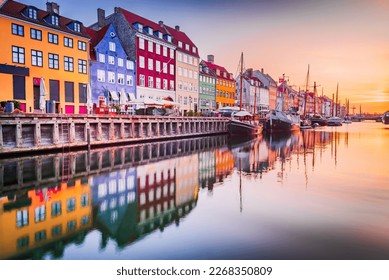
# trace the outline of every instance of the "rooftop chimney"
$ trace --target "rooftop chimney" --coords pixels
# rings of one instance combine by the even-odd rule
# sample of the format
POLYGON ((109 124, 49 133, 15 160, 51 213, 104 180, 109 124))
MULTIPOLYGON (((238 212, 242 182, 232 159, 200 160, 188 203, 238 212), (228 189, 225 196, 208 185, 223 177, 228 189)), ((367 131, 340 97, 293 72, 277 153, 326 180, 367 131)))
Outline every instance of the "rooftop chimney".
POLYGON ((180 31, 180 26, 176 25, 175 28, 176 31, 180 31))
POLYGON ((162 28, 164 26, 164 22, 163 21, 159 21, 158 23, 162 28))
POLYGON ((246 74, 248 77, 252 77, 253 69, 254 68, 249 68, 246 70, 246 74))
POLYGON ((208 55, 207 57, 207 61, 213 64, 214 64, 214 55, 208 55))
POLYGON ((100 8, 98 8, 97 11, 98 28, 99 29, 103 28, 105 25, 105 10, 104 10, 100 8))
POLYGON ((52 13, 54 13, 59 14, 59 5, 57 3, 53 2, 47 2, 46 4, 47 8, 47 12, 52 13))
POLYGON ((261 73, 264 73, 264 68, 261 68, 261 73))

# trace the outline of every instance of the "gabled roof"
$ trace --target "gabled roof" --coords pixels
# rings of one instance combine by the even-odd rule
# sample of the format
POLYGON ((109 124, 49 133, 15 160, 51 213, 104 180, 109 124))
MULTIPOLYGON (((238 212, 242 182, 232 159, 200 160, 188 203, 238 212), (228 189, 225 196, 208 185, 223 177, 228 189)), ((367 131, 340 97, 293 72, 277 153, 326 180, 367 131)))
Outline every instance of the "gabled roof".
POLYGON ((206 65, 215 73, 216 77, 223 79, 225 79, 232 81, 235 81, 231 76, 229 72, 223 67, 206 61, 201 61, 206 65), (227 74, 226 79, 223 75, 224 71, 227 74), (217 74, 217 70, 221 71, 220 72, 220 75, 217 74))
POLYGON ((201 61, 200 63, 199 72, 200 74, 208 76, 215 78, 217 77, 216 74, 217 73, 214 73, 212 69, 209 69, 209 67, 203 62, 205 61, 201 61), (209 70, 209 73, 208 73, 203 69, 208 68, 209 70))
POLYGON ((90 56, 91 60, 95 61, 97 60, 95 50, 95 48, 98 44, 104 37, 107 31, 110 27, 110 25, 107 25, 98 31, 95 30, 87 27, 85 29, 91 40, 90 41, 90 56))
POLYGON ((173 38, 173 42, 177 47, 177 49, 188 54, 195 56, 199 58, 198 48, 197 47, 184 32, 177 30, 176 29, 166 25, 164 25, 167 30, 171 35, 173 38), (186 50, 185 48, 185 44, 188 44, 189 46, 189 50, 186 50), (182 47, 179 47, 178 44, 179 41, 183 43, 182 47), (193 49, 193 47, 197 48, 195 52, 192 51, 193 49))
POLYGON ((77 32, 72 30, 67 27, 70 23, 75 22, 82 23, 77 20, 73 20, 63 16, 53 13, 59 17, 59 26, 53 25, 45 21, 46 18, 52 14, 42 9, 37 9, 37 20, 24 16, 23 12, 29 7, 37 8, 31 5, 27 5, 14 1, 6 1, 0 8, 0 14, 1 14, 22 20, 30 22, 44 26, 49 28, 61 30, 61 31, 75 35, 81 36, 82 37, 89 38, 86 32, 85 27, 81 23, 81 32, 77 32))

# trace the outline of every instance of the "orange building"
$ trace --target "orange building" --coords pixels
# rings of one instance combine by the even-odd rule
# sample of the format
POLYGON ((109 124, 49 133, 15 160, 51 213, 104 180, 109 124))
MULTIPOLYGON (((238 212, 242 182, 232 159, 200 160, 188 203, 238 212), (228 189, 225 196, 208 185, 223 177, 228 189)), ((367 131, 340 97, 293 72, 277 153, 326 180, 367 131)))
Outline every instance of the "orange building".
POLYGON ((236 95, 235 86, 235 80, 232 75, 232 74, 227 71, 224 67, 214 64, 214 55, 208 55, 208 61, 203 61, 204 64, 215 74, 217 78, 216 83, 216 105, 217 109, 221 107, 230 106, 234 106, 235 102, 235 93, 236 95))
POLYGON ((24 195, 10 199, 6 197, 0 198, 0 259, 13 259, 24 258, 30 255, 39 248, 43 248, 54 242, 70 238, 75 236, 82 231, 91 229, 92 223, 92 217, 91 190, 88 184, 84 184, 79 179, 71 186, 64 183, 55 187, 36 190, 30 190, 24 195))
POLYGON ((0 1, 0 53, 0 80, 1 88, 0 101, 16 100, 20 102, 21 110, 25 112, 41 112, 40 102, 40 85, 42 77, 47 89, 45 99, 50 100, 52 105, 46 107, 51 113, 86 113, 86 96, 89 79, 88 59, 89 55, 89 38, 81 22, 64 17, 59 14, 59 7, 56 3, 48 2, 46 11, 14 1, 7 1, 0 1))

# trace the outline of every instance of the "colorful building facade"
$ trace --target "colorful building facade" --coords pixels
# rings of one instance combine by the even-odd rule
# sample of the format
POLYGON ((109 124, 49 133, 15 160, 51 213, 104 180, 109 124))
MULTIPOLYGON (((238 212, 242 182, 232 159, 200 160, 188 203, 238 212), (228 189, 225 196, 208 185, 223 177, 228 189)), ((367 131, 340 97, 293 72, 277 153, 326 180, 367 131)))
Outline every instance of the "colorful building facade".
POLYGON ((200 111, 204 113, 208 113, 216 109, 216 81, 217 77, 204 61, 200 61, 199 78, 199 105, 200 111))
POLYGON ((79 113, 86 113, 87 85, 89 81, 89 69, 88 65, 89 51, 89 38, 82 23, 78 21, 61 16, 59 12, 59 6, 55 3, 48 2, 46 11, 14 1, 5 1, 0 8, 0 44, 2 50, 0 54, 0 83, 2 87, 1 101, 15 100, 20 102, 22 112, 35 112, 41 109, 39 102, 41 77, 48 91, 44 99, 56 102, 56 111, 68 114, 79 113))
POLYGON ((136 95, 135 76, 135 62, 131 60, 127 59, 127 55, 117 35, 115 28, 111 25, 107 25, 98 31, 88 28, 87 31, 91 38, 90 55, 90 71, 92 95, 92 102, 98 104, 98 99, 100 96, 104 96, 106 105, 114 103, 119 103, 120 95, 125 94, 127 100, 134 99, 136 95))
POLYGON ((215 74, 217 78, 216 83, 216 104, 217 108, 228 106, 234 106, 235 102, 235 81, 231 73, 228 72, 224 67, 214 64, 214 55, 208 55, 208 61, 203 61, 215 74))
POLYGON ((192 111, 196 112, 199 111, 199 56, 197 47, 183 31, 181 31, 179 26, 172 28, 160 22, 160 23, 173 38, 173 42, 176 47, 176 100, 180 105, 180 109, 183 114, 188 111, 192 111))

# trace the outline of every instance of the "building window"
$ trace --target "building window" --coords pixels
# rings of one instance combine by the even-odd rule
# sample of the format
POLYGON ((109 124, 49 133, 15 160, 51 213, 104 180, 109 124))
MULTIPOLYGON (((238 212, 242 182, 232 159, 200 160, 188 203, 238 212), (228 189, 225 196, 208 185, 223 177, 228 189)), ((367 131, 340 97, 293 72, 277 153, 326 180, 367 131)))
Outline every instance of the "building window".
POLYGON ((46 240, 46 230, 42 230, 35 233, 35 241, 38 242, 45 240, 46 240))
POLYGON ((51 18, 51 24, 58 26, 59 26, 59 17, 55 15, 52 15, 51 18))
POLYGON ((184 63, 188 63, 188 57, 185 53, 183 56, 183 61, 184 63))
POLYGON ((145 76, 143 75, 139 75, 139 85, 141 86, 145 86, 145 76))
POLYGON ((172 80, 170 80, 170 90, 174 90, 174 81, 172 80))
POLYGON ((145 43, 143 38, 139 38, 139 48, 143 50, 145 49, 145 45, 144 47, 145 43))
POLYGON ((153 52, 153 42, 152 41, 148 41, 148 52, 153 52))
POLYGON ((130 60, 127 60, 126 65, 127 69, 132 70, 134 70, 134 62, 130 60))
POLYGON ((79 23, 75 22, 74 25, 74 31, 79 32, 81 32, 81 25, 79 23))
POLYGON ((20 36, 24 36, 24 26, 16 24, 12 24, 12 34, 20 36))
POLYGON ((99 62, 104 63, 105 63, 105 54, 101 54, 100 52, 99 57, 99 62))
POLYGON ((51 231, 52 237, 60 236, 62 233, 62 225, 56 225, 58 226, 53 226, 51 231))
POLYGON ((32 50, 31 49, 31 53, 32 65, 34 66, 38 66, 42 67, 43 65, 43 55, 42 51, 32 50))
POLYGON ((98 69, 97 72, 97 80, 100 82, 105 82, 105 71, 103 70, 98 69))
POLYGON ((84 193, 81 197, 81 207, 85 207, 89 205, 89 197, 87 193, 85 195, 84 193))
POLYGON ((118 76, 118 84, 124 85, 124 74, 119 73, 118 76))
POLYGON ((49 43, 58 44, 58 35, 56 34, 48 33, 48 41, 49 43))
POLYGON ((149 70, 153 70, 154 69, 153 64, 153 59, 149 58, 148 59, 148 68, 149 70))
POLYGON ((13 46, 12 47, 12 60, 14 63, 18 63, 23 64, 25 63, 25 49, 21 47, 13 46))
POLYGON ((22 237, 17 239, 17 248, 25 248, 29 246, 29 236, 24 236, 22 237))
POLYGON ((192 52, 194 53, 198 52, 197 51, 196 47, 192 47, 192 52))
POLYGON ((109 50, 113 52, 116 52, 116 46, 115 42, 109 42, 109 50))
POLYGON ((156 44, 155 49, 156 54, 160 54, 160 50, 161 46, 160 44, 156 44))
POLYGON ((126 82, 128 86, 133 86, 133 76, 129 75, 127 75, 126 78, 126 82))
POLYGON ((86 43, 82 41, 78 41, 78 49, 81 50, 86 51, 86 43))
POLYGON ((154 78, 149 76, 148 79, 148 86, 149 88, 153 88, 154 86, 154 78))
POLYGON ((161 78, 156 78, 156 87, 157 89, 161 89, 161 78))
POLYGON ((123 67, 124 65, 124 60, 122 58, 118 58, 118 65, 119 67, 123 67))
POLYGON ((13 75, 13 95, 14 99, 26 100, 26 85, 25 87, 26 82, 26 78, 25 76, 21 76, 13 75))
POLYGON ((28 210, 20 210, 16 212, 16 225, 18 228, 26 226, 29 224, 28 217, 28 210))
POLYGON ((164 62, 163 65, 163 73, 167 73, 168 69, 167 70, 168 66, 167 63, 164 62))
POLYGON ((159 72, 161 71, 160 67, 161 69, 161 65, 160 61, 156 60, 155 63, 155 69, 158 73, 159 72))
POLYGON ((143 32, 143 25, 142 24, 138 24, 138 30, 139 32, 143 32))
POLYGON ((163 56, 167 57, 167 47, 165 46, 163 46, 163 56))
POLYGON ((193 71, 191 70, 189 70, 189 78, 193 78, 193 71))
POLYGON ((74 198, 71 198, 67 199, 67 212, 71 212, 75 210, 76 208, 76 199, 74 198))
POLYGON ((33 8, 29 7, 31 8, 28 8, 28 17, 35 20, 37 19, 37 10, 33 8))
POLYGON ((62 211, 61 206, 61 201, 56 201, 51 204, 51 216, 54 217, 60 216, 62 211))
POLYGON ((64 46, 66 47, 73 48, 73 40, 72 38, 64 37, 64 46))
POLYGON ((36 208, 35 209, 35 222, 40 222, 45 220, 46 216, 46 209, 45 205, 41 205, 43 206, 40 206, 36 208))
POLYGON ((182 59, 182 53, 178 52, 177 58, 179 62, 180 61, 181 63, 182 59))
POLYGON ((168 89, 168 83, 167 79, 163 79, 163 89, 166 90, 168 89))
POLYGON ((184 73, 184 77, 188 77, 188 71, 185 67, 183 71, 184 73))
POLYGON ((191 64, 192 66, 193 62, 193 57, 191 56, 189 56, 189 64, 191 64))
POLYGON ((189 44, 185 44, 185 50, 189 51, 190 47, 189 48, 189 44))
POLYGON ((178 41, 178 47, 181 48, 183 47, 183 43, 180 41, 178 41))
POLYGON ((108 83, 115 83, 115 73, 110 71, 108 71, 108 83))
POLYGON ((31 28, 30 31, 30 35, 31 39, 40 40, 41 42, 42 38, 42 31, 40 30, 36 30, 38 29, 31 28))
POLYGON ((145 60, 143 56, 139 56, 139 67, 141 68, 145 68, 145 60))
POLYGON ((170 75, 174 75, 174 65, 172 64, 170 64, 170 75))
POLYGON ((72 82, 65 81, 65 102, 74 102, 74 83, 72 82))
POLYGON ((49 85, 50 99, 56 101, 60 101, 60 94, 59 81, 57 80, 51 80, 50 78, 49 83, 49 85))
POLYGON ((79 59, 78 62, 78 72, 81 73, 86 74, 87 72, 87 62, 88 61, 84 60, 79 59))
POLYGON ((72 220, 71 222, 70 220, 67 224, 67 230, 68 232, 72 232, 76 230, 76 226, 77 226, 76 220, 72 220))
POLYGON ((66 57, 65 55, 64 60, 64 70, 67 71, 72 72, 74 71, 74 67, 73 58, 69 57, 66 57))
POLYGON ((49 61, 49 68, 54 69, 59 69, 59 56, 57 54, 53 54, 49 53, 48 55, 49 61))
POLYGON ((172 49, 170 49, 170 58, 173 59, 174 59, 174 50, 172 49))
POLYGON ((116 64, 115 63, 115 58, 112 56, 108 56, 108 63, 112 65, 116 64))

